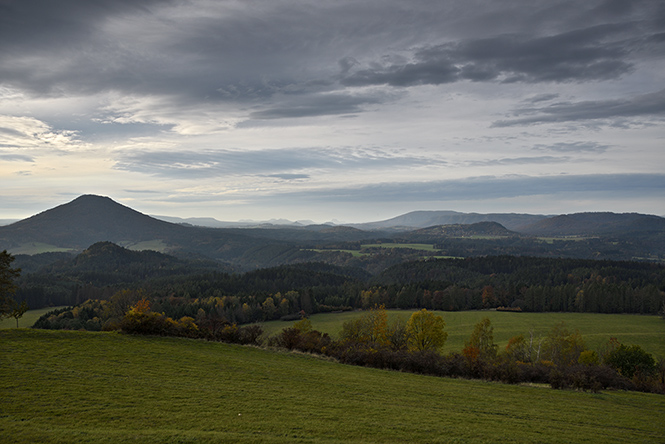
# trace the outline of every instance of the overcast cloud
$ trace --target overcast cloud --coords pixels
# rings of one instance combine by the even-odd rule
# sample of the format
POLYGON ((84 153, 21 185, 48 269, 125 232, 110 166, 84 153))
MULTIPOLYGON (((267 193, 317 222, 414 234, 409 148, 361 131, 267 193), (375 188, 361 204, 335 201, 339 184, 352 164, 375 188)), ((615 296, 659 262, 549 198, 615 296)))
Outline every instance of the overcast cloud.
POLYGON ((389 218, 410 210, 554 213, 593 211, 639 212, 665 215, 665 183, 661 172, 665 157, 665 6, 660 0, 534 0, 373 1, 235 0, 3 0, 0 7, 0 218, 26 217, 85 193, 102 194, 147 213, 187 217, 209 216, 224 220, 286 218, 359 222, 389 218))

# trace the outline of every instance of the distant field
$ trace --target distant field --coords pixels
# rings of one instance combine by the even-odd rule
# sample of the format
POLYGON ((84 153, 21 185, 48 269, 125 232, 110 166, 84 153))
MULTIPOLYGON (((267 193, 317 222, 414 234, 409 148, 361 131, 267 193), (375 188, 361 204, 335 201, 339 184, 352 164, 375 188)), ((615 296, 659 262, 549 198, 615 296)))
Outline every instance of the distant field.
POLYGON ((552 245, 555 241, 582 241, 592 239, 597 239, 597 237, 587 236, 561 236, 559 237, 537 237, 538 240, 552 245))
MULTIPOLYGON (((578 329, 583 336, 589 348, 596 349, 612 336, 617 337, 621 343, 639 345, 656 356, 665 357, 665 321, 657 316, 626 315, 581 313, 520 313, 489 311, 466 311, 462 312, 434 312, 443 317, 446 323, 445 330, 450 334, 442 352, 461 351, 469 337, 476 323, 486 316, 490 319, 494 328, 495 342, 501 347, 505 347, 511 337, 522 334, 528 337, 529 330, 533 330, 536 335, 545 336, 554 324, 564 321, 570 331, 578 329)), ((338 313, 314 314, 310 319, 314 328, 337 338, 344 322, 361 316, 364 312, 345 312, 338 313)), ((263 324, 267 335, 271 335, 292 324, 291 322, 273 321, 263 324)), ((388 310, 389 322, 400 317, 405 323, 413 311, 388 310)))
POLYGON ((343 252, 348 253, 355 257, 367 256, 369 254, 365 253, 361 253, 359 250, 337 249, 307 249, 304 251, 313 251, 321 253, 330 252, 343 252))
POLYGON ((179 338, 135 337, 120 334, 12 329, 0 331, 0 440, 4 443, 108 443, 129 442, 152 443, 489 443, 501 442, 520 443, 652 443, 663 442, 665 396, 628 392, 607 392, 596 394, 433 377, 343 365, 311 356, 179 338))
POLYGON ((388 248, 386 249, 395 248, 403 248, 419 250, 430 251, 435 251, 433 245, 429 244, 407 243, 381 243, 379 244, 363 244, 360 248, 388 248))
MULTIPOLYGON (((377 248, 386 249, 400 248, 401 249, 410 249, 422 251, 437 252, 440 250, 434 249, 434 245, 429 244, 405 243, 382 243, 380 244, 362 244, 361 249, 377 248)), ((323 252, 328 252, 332 251, 349 253, 355 257, 366 256, 372 254, 359 250, 337 249, 310 249, 310 251, 323 252)), ((428 256, 432 258, 448 259, 457 258, 452 256, 436 256, 428 256)))
MULTIPOLYGON (((19 328, 30 328, 44 313, 63 307, 50 307, 34 310, 28 310, 19 320, 19 328)), ((16 320, 13 318, 6 319, 0 320, 0 329, 9 328, 16 328, 16 320)))
POLYGON ((15 255, 20 254, 32 255, 50 252, 74 252, 75 250, 68 248, 64 248, 44 243, 36 242, 32 242, 23 244, 18 247, 10 249, 10 252, 15 255))
POLYGON ((159 252, 163 253, 168 251, 169 247, 164 241, 160 239, 146 241, 135 243, 123 243, 122 246, 131 250, 138 251, 150 250, 159 252))

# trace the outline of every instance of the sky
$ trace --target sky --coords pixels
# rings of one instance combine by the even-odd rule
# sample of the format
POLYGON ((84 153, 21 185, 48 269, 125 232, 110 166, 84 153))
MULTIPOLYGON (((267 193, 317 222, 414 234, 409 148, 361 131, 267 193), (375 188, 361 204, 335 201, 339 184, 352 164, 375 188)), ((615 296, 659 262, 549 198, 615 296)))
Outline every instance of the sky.
POLYGON ((186 217, 213 217, 224 221, 277 219, 352 222, 378 221, 416 210, 550 214, 601 211, 665 214, 665 2, 658 0, 227 0, 0 0, 0 218, 23 218, 70 201, 82 194, 102 195, 147 214, 186 217))

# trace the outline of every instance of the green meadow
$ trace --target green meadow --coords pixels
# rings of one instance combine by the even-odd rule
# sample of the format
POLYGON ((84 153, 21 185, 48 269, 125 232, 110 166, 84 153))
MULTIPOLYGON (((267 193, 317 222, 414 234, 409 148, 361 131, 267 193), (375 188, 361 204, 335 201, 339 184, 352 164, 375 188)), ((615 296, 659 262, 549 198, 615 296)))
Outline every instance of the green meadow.
POLYGON ((433 377, 343 365, 313 356, 179 338, 141 337, 110 333, 8 329, 0 330, 0 440, 4 443, 225 443, 573 443, 661 443, 664 435, 665 396, 651 394, 609 391, 597 394, 433 377))
POLYGON ((49 252, 73 252, 74 250, 70 248, 64 248, 44 243, 38 242, 30 242, 22 244, 18 247, 11 249, 11 253, 15 255, 18 254, 34 255, 49 252))
POLYGON ((402 248, 418 250, 429 251, 435 251, 434 246, 431 244, 407 243, 381 243, 377 244, 365 244, 361 245, 361 248, 382 248, 386 249, 397 248, 402 248))
MULTIPOLYGON (((505 346, 511 337, 522 334, 529 339, 529 332, 533 330, 535 338, 544 337, 554 325, 563 321, 570 331, 579 330, 589 348, 598 350, 612 335, 622 343, 639 345, 654 356, 665 357, 665 321, 657 316, 614 314, 576 313, 523 313, 492 311, 476 311, 446 312, 436 311, 445 321, 448 338, 442 352, 447 353, 455 351, 461 351, 473 330, 475 324, 485 317, 489 318, 494 328, 494 339, 500 348, 505 346)), ((316 314, 309 317, 315 329, 337 338, 344 322, 362 316, 364 311, 316 314)), ((273 321, 263 324, 267 336, 271 335, 286 327, 291 326, 292 322, 273 321)), ((389 322, 400 319, 405 323, 413 312, 405 310, 387 310, 389 322)))
MULTIPOLYGON (((32 326, 42 315, 48 312, 63 307, 50 307, 33 310, 28 310, 18 321, 18 328, 28 328, 32 326)), ((5 318, 0 321, 0 329, 9 328, 16 328, 16 320, 13 318, 5 318)))

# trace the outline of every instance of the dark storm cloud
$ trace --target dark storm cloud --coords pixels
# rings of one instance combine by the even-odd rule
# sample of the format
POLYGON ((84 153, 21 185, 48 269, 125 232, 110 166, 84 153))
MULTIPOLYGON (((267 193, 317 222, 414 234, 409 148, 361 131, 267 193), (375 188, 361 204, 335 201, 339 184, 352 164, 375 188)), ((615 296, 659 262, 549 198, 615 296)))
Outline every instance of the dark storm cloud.
POLYGON ((524 102, 532 103, 536 103, 540 102, 549 101, 553 100, 559 97, 559 94, 541 94, 525 99, 524 102))
POLYGON ((437 162, 427 158, 394 156, 373 150, 347 149, 307 148, 309 149, 284 149, 249 151, 207 150, 193 152, 134 152, 123 155, 115 164, 116 169, 166 177, 196 178, 251 174, 288 179, 306 179, 309 175, 298 172, 306 169, 349 170, 368 167, 377 168, 405 168, 415 166, 433 165, 437 162))
POLYGON ((142 95, 158 94, 173 97, 173 106, 220 101, 255 101, 281 94, 315 95, 309 102, 294 106, 270 105, 252 112, 259 119, 341 114, 361 111, 361 103, 340 99, 317 103, 319 93, 360 86, 385 85, 400 87, 427 84, 435 85, 466 80, 478 82, 559 82, 616 79, 634 68, 636 54, 646 58, 662 45, 662 29, 655 25, 660 10, 656 1, 641 1, 630 7, 612 2, 528 2, 508 1, 497 4, 474 0, 457 4, 437 1, 317 2, 294 0, 282 2, 247 1, 235 3, 198 0, 189 3, 159 0, 102 0, 96 1, 6 0, 0 3, 0 81, 36 95, 88 94, 111 91, 142 95), (509 26, 526 32, 513 34, 509 26))
POLYGON ((56 2, 45 0, 4 0, 0 5, 0 80, 38 94, 64 92, 53 90, 58 87, 83 92, 113 89, 122 85, 129 86, 136 80, 128 68, 140 66, 140 60, 130 56, 128 51, 122 51, 119 44, 108 39, 100 38, 101 25, 111 17, 149 13, 151 7, 169 4, 166 0, 109 0, 89 1, 65 0, 56 2))
MULTIPOLYGON (((363 50, 378 41, 384 44, 403 35, 422 35, 410 22, 402 23, 405 16, 412 13, 397 1, 380 8, 372 4, 362 5, 355 2, 324 3, 296 0, 277 2, 250 0, 239 2, 196 0, 190 2, 141 0, 115 2, 110 0, 97 2, 34 0, 5 0, 0 15, 0 80, 35 95, 80 95, 111 91, 140 95, 163 95, 173 98, 173 105, 222 101, 250 101, 263 99, 279 93, 300 94, 330 90, 340 66, 337 62, 357 46, 363 50), (390 29, 384 25, 395 23, 390 29)), ((424 10, 419 15, 431 22, 424 10)))
POLYGON ((381 202, 428 202, 470 200, 482 200, 544 195, 562 195, 581 192, 609 198, 624 197, 657 197, 665 194, 665 174, 608 174, 606 175, 568 175, 537 177, 476 177, 464 179, 427 182, 390 183, 353 188, 316 191, 305 193, 290 193, 281 195, 287 199, 299 199, 324 202, 360 202, 364 201, 381 202))
POLYGON ((544 37, 520 34, 501 35, 483 39, 467 40, 422 48, 414 53, 414 60, 410 63, 360 70, 344 77, 343 84, 353 86, 385 84, 396 86, 406 86, 426 84, 436 85, 466 80, 477 82, 491 81, 536 83, 547 82, 592 81, 614 79, 630 71, 634 65, 628 57, 639 43, 652 36, 641 36, 635 41, 634 34, 638 31, 636 23, 601 25, 544 37))
POLYGON ((623 125, 622 119, 633 119, 639 117, 652 117, 661 118, 665 116, 665 89, 656 92, 623 99, 571 102, 559 102, 541 107, 526 107, 515 110, 514 114, 518 116, 527 116, 493 122, 493 127, 507 127, 511 126, 589 120, 600 120, 623 125))

